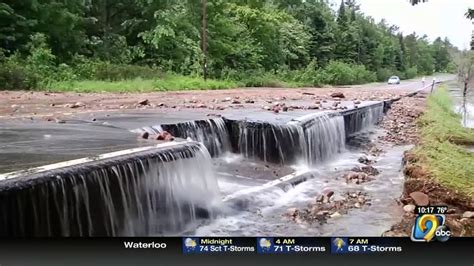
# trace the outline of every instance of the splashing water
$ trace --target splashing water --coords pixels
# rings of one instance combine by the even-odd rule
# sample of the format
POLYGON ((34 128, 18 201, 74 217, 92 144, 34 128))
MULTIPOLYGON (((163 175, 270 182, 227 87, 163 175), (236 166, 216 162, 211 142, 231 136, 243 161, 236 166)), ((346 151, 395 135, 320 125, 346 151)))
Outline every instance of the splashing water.
POLYGON ((302 236, 330 236, 336 234, 341 234, 351 236, 379 236, 400 219, 401 207, 397 205, 396 201, 403 192, 403 174, 401 170, 400 158, 404 151, 410 148, 409 146, 398 146, 386 152, 375 165, 381 172, 376 179, 361 187, 355 184, 346 184, 344 180, 338 179, 346 170, 358 165, 357 159, 360 155, 359 151, 346 151, 335 159, 320 165, 315 173, 316 177, 294 186, 291 190, 284 190, 276 186, 265 186, 261 189, 248 189, 248 193, 236 193, 241 194, 237 199, 230 197, 224 202, 231 207, 227 215, 219 217, 199 227, 189 235, 210 235, 223 237, 234 236, 302 236), (324 223, 315 223, 309 224, 292 221, 287 215, 292 207, 301 210, 308 208, 308 204, 312 203, 317 195, 328 188, 334 191, 339 198, 346 193, 360 190, 366 192, 371 200, 371 205, 359 209, 353 208, 339 218, 331 218, 324 223))

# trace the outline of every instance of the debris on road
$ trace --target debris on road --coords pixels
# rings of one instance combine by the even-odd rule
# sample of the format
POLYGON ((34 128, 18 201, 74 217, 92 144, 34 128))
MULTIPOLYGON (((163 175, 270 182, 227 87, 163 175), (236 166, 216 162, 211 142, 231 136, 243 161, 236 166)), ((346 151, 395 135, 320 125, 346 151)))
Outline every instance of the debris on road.
POLYGON ((175 139, 173 135, 170 133, 166 131, 164 131, 160 132, 156 137, 156 140, 173 141, 175 139))
POLYGON ((345 98, 345 95, 341 92, 335 92, 330 95, 332 98, 345 98))
POLYGON ((147 99, 144 100, 140 101, 137 103, 140 105, 149 105, 149 100, 147 99))

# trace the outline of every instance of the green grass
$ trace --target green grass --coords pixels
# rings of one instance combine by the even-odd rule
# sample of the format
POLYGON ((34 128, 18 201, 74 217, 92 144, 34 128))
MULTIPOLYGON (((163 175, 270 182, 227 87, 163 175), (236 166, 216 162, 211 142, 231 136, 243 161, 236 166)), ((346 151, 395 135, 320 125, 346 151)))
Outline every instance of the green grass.
POLYGON ((79 92, 83 93, 104 92, 118 92, 118 93, 133 92, 175 91, 192 90, 213 90, 226 89, 240 87, 277 87, 292 88, 310 86, 312 85, 291 81, 283 81, 273 76, 250 76, 238 82, 229 80, 219 80, 209 79, 206 81, 199 77, 194 77, 175 75, 168 75, 161 79, 143 79, 139 78, 135 79, 118 81, 101 81, 97 80, 69 81, 53 82, 47 86, 48 91, 61 92, 79 92))
POLYGON ((309 87, 314 87, 312 86, 314 85, 305 83, 290 81, 284 81, 280 79, 276 79, 254 78, 250 78, 252 79, 248 79, 240 81, 239 82, 239 86, 242 87, 259 87, 280 88, 288 88, 309 87))
POLYGON ((451 98, 445 88, 441 87, 428 99, 427 110, 419 121, 422 128, 422 136, 425 138, 433 138, 438 141, 442 142, 445 141, 449 141, 456 144, 474 144, 474 130, 462 127, 461 121, 461 116, 454 112, 454 106, 451 98))
POLYGON ((415 149, 415 153, 421 158, 424 168, 429 170, 436 181, 444 185, 470 197, 474 197, 474 154, 467 151, 462 145, 468 144, 473 146, 474 142, 474 130, 462 127, 460 120, 462 118, 453 111, 453 104, 451 99, 445 88, 440 88, 429 98, 426 112, 419 121, 421 132, 421 140, 419 146, 415 149))
POLYGON ((311 87, 314 85, 307 82, 299 82, 291 80, 289 77, 284 77, 273 74, 268 72, 266 73, 261 73, 249 74, 244 77, 239 79, 239 87, 260 87, 283 88, 288 88, 307 87, 311 87))
POLYGON ((162 79, 141 79, 139 78, 131 80, 115 81, 97 81, 93 80, 77 81, 70 81, 54 82, 48 85, 48 90, 58 92, 79 92, 83 93, 98 92, 116 92, 120 93, 127 92, 143 92, 166 91, 191 90, 213 90, 234 88, 238 86, 234 81, 222 81, 209 79, 205 82, 202 78, 196 77, 191 77, 175 75, 168 75, 162 79))

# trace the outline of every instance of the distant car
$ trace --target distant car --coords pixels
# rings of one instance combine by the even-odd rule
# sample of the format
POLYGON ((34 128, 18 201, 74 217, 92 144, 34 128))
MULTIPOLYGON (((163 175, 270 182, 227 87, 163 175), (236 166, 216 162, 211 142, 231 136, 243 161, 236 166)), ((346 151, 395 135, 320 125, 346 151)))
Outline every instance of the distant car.
POLYGON ((397 76, 393 76, 389 78, 388 83, 389 85, 394 84, 400 84, 400 78, 397 76))

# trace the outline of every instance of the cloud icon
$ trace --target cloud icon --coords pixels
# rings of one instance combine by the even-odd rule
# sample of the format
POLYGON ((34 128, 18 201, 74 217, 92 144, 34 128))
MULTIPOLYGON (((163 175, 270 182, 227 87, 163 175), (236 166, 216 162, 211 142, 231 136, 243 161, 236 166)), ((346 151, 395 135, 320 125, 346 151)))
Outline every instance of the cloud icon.
POLYGON ((270 248, 271 246, 271 242, 269 240, 265 238, 261 238, 259 242, 259 245, 263 248, 270 248))
POLYGON ((185 243, 184 243, 187 248, 195 248, 197 244, 196 245, 196 241, 190 238, 186 238, 185 241, 185 243))

